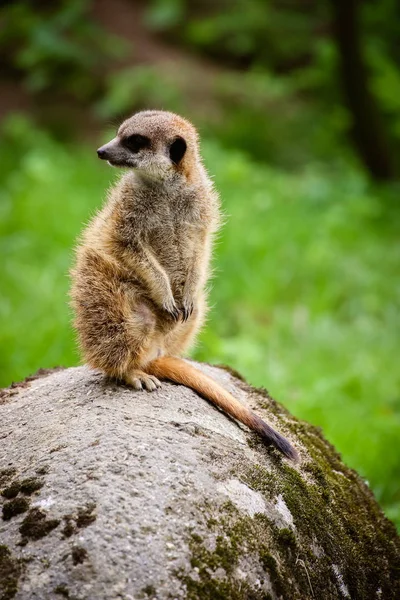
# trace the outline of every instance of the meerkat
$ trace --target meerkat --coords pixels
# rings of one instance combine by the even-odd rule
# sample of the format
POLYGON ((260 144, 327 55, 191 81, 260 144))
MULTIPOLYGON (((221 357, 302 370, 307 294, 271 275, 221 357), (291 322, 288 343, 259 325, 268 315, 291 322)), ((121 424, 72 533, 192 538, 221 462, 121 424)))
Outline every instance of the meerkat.
POLYGON ((175 114, 162 111, 142 111, 122 123, 115 138, 97 150, 98 157, 113 166, 129 169, 109 192, 106 204, 84 230, 76 250, 76 260, 72 272, 71 302, 75 313, 74 323, 83 357, 90 366, 101 370, 108 376, 122 380, 136 390, 156 391, 162 378, 189 387, 227 413, 261 435, 266 442, 273 445, 289 458, 297 461, 297 452, 285 438, 213 380, 180 357, 193 343, 207 312, 206 284, 210 273, 209 267, 213 240, 220 224, 220 207, 219 198, 201 160, 197 131, 191 123, 175 114))

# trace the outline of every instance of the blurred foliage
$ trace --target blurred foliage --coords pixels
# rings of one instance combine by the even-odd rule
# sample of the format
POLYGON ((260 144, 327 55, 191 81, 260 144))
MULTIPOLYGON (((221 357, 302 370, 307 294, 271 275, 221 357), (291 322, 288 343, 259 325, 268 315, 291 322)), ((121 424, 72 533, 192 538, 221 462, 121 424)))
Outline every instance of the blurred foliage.
POLYGON ((5 4, 0 10, 0 21, 2 25, 0 36, 0 50, 5 66, 23 76, 23 80, 28 90, 33 93, 48 91, 63 90, 80 99, 85 99, 98 92, 105 65, 113 58, 120 57, 124 50, 124 44, 120 39, 108 34, 88 18, 91 4, 88 0, 67 0, 39 3, 27 0, 19 0, 10 4, 5 4))
MULTIPOLYGON (((242 152, 225 150, 215 140, 205 139, 203 146, 206 162, 221 194, 227 220, 217 244, 210 319, 193 356, 201 360, 230 364, 244 374, 254 385, 267 385, 271 393, 297 415, 323 427, 325 433, 344 455, 345 460, 367 478, 388 514, 400 524, 400 455, 397 448, 400 431, 400 372, 398 368, 398 347, 400 287, 398 277, 400 258, 400 213, 394 205, 399 193, 398 187, 372 187, 360 171, 345 165, 325 166, 316 159, 303 172, 289 173, 270 166, 253 164, 242 152)), ((120 174, 97 160, 94 148, 62 145, 21 117, 6 122, 0 144, 0 225, 3 266, 0 276, 0 336, 1 385, 6 385, 44 366, 77 364, 78 358, 71 329, 67 295, 73 243, 83 225, 100 205, 108 184, 120 174)))
MULTIPOLYGON (((353 121, 343 102, 338 72, 338 54, 332 34, 330 0, 284 0, 218 0, 214 1, 154 0, 147 6, 146 25, 192 52, 200 53, 219 61, 220 65, 229 67, 211 80, 209 94, 217 108, 213 115, 204 113, 194 91, 191 96, 179 77, 179 67, 172 73, 147 65, 128 66, 115 71, 116 60, 126 55, 127 45, 119 38, 107 32, 90 17, 95 0, 65 0, 47 1, 17 0, 0 8, 0 49, 8 76, 23 77, 24 86, 32 94, 57 91, 84 103, 90 102, 98 118, 107 119, 126 114, 144 105, 186 112, 195 119, 206 134, 215 135, 227 146, 243 148, 257 159, 292 168, 307 164, 317 153, 322 160, 334 160, 339 153, 348 160, 357 161, 347 139, 353 121)), ((394 23, 400 14, 396 0, 383 0, 378 4, 371 1, 360 3, 360 18, 363 29, 364 53, 370 73, 370 85, 384 115, 394 150, 400 154, 400 86, 398 30, 394 23)), ((186 81, 193 76, 188 71, 186 81)))
MULTIPOLYGON (((300 98, 306 98, 319 116, 328 115, 326 126, 327 138, 336 146, 343 147, 344 135, 351 129, 351 119, 342 103, 342 95, 338 71, 338 54, 335 41, 332 37, 331 1, 303 0, 233 0, 201 1, 177 0, 153 0, 148 11, 147 21, 150 27, 184 44, 190 49, 208 55, 236 69, 247 70, 270 84, 272 77, 286 87, 285 101, 296 105, 300 98), (333 111, 335 117, 329 120, 329 115, 333 111)), ((400 153, 400 96, 396 91, 400 89, 399 21, 400 9, 397 0, 383 0, 378 3, 370 0, 358 3, 363 53, 371 79, 370 86, 385 117, 394 152, 400 153)), ((237 89, 238 103, 245 108, 248 119, 243 125, 252 134, 258 129, 254 125, 263 115, 249 103, 240 103, 241 92, 237 89), (248 129, 252 119, 253 127, 248 129)), ((247 90, 248 96, 260 102, 264 97, 253 87, 247 90)), ((240 129, 232 142, 239 146, 242 133, 240 129)), ((276 114, 282 128, 286 129, 283 120, 286 115, 276 114)), ((325 157, 329 156, 328 145, 324 142, 325 157)), ((240 110, 231 116, 240 120, 240 110)), ((301 123, 302 109, 295 117, 301 123)), ((306 118, 302 125, 305 132, 308 122, 306 118)), ((258 157, 258 143, 253 148, 258 157)), ((242 92, 248 87, 242 82, 242 92)))
POLYGON ((283 3, 269 0, 224 0, 197 2, 181 0, 153 0, 148 16, 148 24, 157 30, 166 32, 170 31, 184 42, 219 59, 225 60, 227 64, 239 66, 262 65, 269 68, 282 70, 309 62, 313 47, 318 40, 317 35, 310 39, 310 32, 316 32, 322 21, 326 27, 327 7, 326 2, 287 0, 283 3))
POLYGON ((141 66, 122 69, 110 75, 107 80, 107 85, 105 93, 95 105, 95 111, 102 119, 108 119, 130 114, 144 106, 163 106, 180 113, 182 106, 181 98, 175 82, 166 74, 150 66, 141 66))

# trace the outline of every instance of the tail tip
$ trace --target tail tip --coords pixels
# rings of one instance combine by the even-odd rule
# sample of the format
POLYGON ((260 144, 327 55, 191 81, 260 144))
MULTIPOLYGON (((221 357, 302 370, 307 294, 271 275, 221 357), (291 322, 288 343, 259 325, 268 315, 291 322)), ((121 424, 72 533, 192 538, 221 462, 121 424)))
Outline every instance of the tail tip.
POLYGON ((291 460, 295 463, 298 463, 300 460, 299 454, 292 444, 283 436, 268 425, 264 421, 257 419, 258 423, 256 424, 258 425, 257 429, 267 443, 273 445, 277 449, 285 456, 291 460))
POLYGON ((284 455, 295 463, 298 464, 300 461, 300 457, 298 451, 288 442, 287 441, 288 446, 286 450, 287 451, 283 450, 284 455))
MULTIPOLYGON (((272 440, 272 444, 281 452, 288 458, 295 463, 299 463, 300 459, 298 452, 292 444, 284 437, 280 434, 276 432, 276 437, 272 440)), ((270 439, 271 442, 271 438, 270 439)))

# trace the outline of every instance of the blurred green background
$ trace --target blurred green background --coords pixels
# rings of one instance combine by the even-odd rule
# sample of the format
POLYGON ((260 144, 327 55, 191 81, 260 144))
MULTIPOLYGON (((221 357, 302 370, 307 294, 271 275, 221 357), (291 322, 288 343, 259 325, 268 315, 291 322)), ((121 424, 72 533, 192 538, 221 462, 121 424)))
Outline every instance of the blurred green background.
POLYGON ((0 82, 0 216, 2 268, 0 272, 0 384, 5 386, 43 367, 78 364, 68 304, 68 275, 74 241, 83 225, 102 203, 106 189, 119 173, 97 160, 95 149, 110 137, 122 118, 141 108, 162 108, 180 112, 196 123, 202 136, 205 161, 221 194, 227 221, 217 242, 210 319, 192 356, 205 361, 230 364, 256 386, 264 386, 295 414, 321 427, 349 464, 365 476, 388 515, 400 526, 400 276, 400 84, 399 3, 394 0, 369 1, 343 0, 215 0, 211 1, 159 0, 143 3, 131 0, 18 1, 3 3, 0 12, 2 68, 0 82))

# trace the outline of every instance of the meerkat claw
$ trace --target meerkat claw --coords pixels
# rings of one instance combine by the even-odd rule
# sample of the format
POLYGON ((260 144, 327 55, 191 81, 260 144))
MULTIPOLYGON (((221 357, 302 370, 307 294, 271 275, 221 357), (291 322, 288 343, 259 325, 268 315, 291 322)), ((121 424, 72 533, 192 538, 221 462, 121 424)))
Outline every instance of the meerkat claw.
POLYGON ((184 304, 183 311, 183 315, 182 319, 184 323, 185 322, 189 319, 193 312, 194 308, 194 306, 192 302, 186 304, 184 304))
POLYGON ((137 391, 139 391, 143 389, 141 380, 138 378, 134 378, 128 383, 137 391))
POLYGON ((170 305, 165 303, 163 306, 164 311, 168 313, 173 319, 174 321, 178 321, 181 313, 176 305, 170 305))
POLYGON ((153 382, 157 389, 161 387, 161 381, 155 377, 153 376, 155 375, 149 375, 150 378, 152 382, 153 382))

